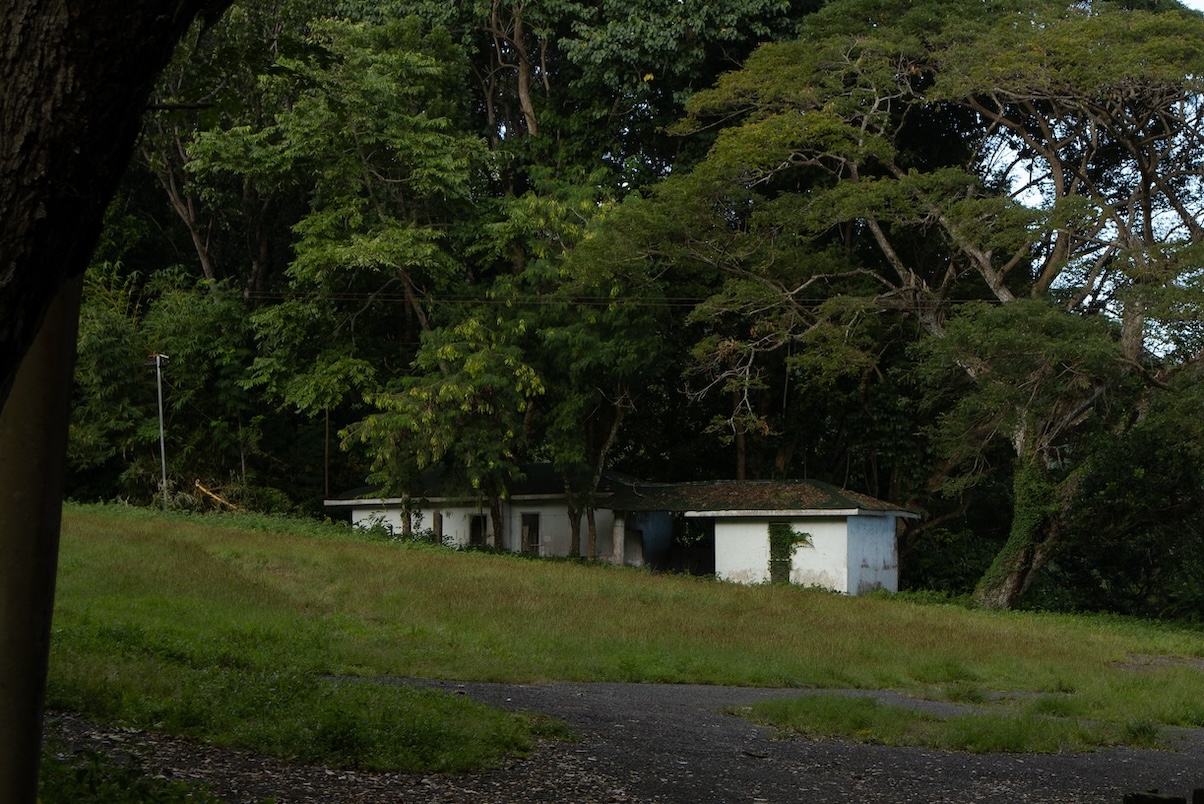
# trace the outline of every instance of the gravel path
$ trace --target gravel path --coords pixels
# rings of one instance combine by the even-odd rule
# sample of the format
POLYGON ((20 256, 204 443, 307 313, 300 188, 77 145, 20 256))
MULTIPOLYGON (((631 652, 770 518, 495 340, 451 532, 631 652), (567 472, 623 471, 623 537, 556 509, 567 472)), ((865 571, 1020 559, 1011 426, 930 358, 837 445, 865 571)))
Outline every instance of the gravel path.
MULTIPOLYGON (((294 765, 241 752, 223 751, 176 738, 98 727, 68 715, 49 716, 46 730, 71 746, 138 755, 150 770, 169 777, 203 780, 230 804, 253 804, 272 796, 278 804, 373 804, 389 802, 478 802, 485 804, 528 802, 655 802, 661 804, 703 804, 709 802, 880 802, 928 804, 978 802, 1121 802, 1124 793, 1153 789, 1190 798, 1192 788, 1204 788, 1204 729, 1178 732, 1167 750, 1121 749, 1058 755, 970 754, 801 739, 776 739, 773 731, 723 713, 723 709, 801 691, 648 684, 568 684, 515 685, 376 679, 388 683, 422 684, 509 709, 542 712, 567 722, 579 739, 576 743, 542 743, 532 755, 493 771, 457 777, 357 773, 294 765)), ((948 707, 952 705, 914 702, 892 693, 872 693, 889 703, 948 707)))

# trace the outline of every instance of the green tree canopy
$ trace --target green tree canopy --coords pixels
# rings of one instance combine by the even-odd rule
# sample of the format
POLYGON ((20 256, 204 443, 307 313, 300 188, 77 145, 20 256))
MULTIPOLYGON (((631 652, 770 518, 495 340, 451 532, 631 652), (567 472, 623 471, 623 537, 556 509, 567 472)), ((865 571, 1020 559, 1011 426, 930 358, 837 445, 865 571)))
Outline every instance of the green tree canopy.
MULTIPOLYGON (((1103 4, 1027 2, 989 4, 905 3, 850 0, 831 4, 805 22, 800 40, 763 46, 739 70, 690 100, 690 126, 733 118, 690 181, 710 188, 711 214, 695 218, 695 254, 710 251, 730 281, 710 309, 738 314, 739 338, 715 334, 700 352, 714 362, 710 376, 739 376, 737 384, 752 389, 755 360, 813 332, 835 332, 855 293, 878 309, 904 311, 969 380, 957 409, 992 418, 990 431, 1013 446, 1016 480, 1012 539, 977 590, 982 603, 1013 606, 1058 536, 1053 510, 1057 480, 1049 475, 1069 441, 1126 374, 1163 375, 1198 360, 1199 352, 1177 353, 1159 329, 1193 330, 1199 307, 1184 301, 1194 291, 1202 204, 1199 164, 1203 19, 1174 7, 1156 14, 1103 4), (798 302, 808 312, 788 321, 777 314, 798 302), (965 306, 972 299, 1000 307, 965 306), (1155 306, 1168 317, 1152 320, 1155 306)), ((880 350, 851 332, 844 339, 813 339, 810 346, 851 367, 880 350)), ((981 443, 980 428, 960 431, 981 443)))

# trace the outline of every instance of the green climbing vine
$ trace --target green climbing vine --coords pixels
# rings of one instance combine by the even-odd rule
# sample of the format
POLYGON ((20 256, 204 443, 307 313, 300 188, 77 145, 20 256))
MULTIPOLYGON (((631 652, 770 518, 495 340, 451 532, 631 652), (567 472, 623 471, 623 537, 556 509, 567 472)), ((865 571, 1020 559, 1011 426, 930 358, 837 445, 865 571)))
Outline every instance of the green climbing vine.
POLYGON ((811 544, 810 534, 797 531, 787 522, 775 522, 768 525, 770 548, 769 570, 771 583, 788 583, 790 579, 794 546, 798 544, 811 544))
POLYGON ((975 592, 976 602, 988 608, 1013 608, 1042 563, 1037 554, 1038 544, 1045 536, 1049 520, 1058 514, 1060 507, 1057 495, 1058 485, 1041 463, 1039 457, 1025 462, 1016 462, 1013 478, 1013 518, 1008 539, 978 583, 975 592))

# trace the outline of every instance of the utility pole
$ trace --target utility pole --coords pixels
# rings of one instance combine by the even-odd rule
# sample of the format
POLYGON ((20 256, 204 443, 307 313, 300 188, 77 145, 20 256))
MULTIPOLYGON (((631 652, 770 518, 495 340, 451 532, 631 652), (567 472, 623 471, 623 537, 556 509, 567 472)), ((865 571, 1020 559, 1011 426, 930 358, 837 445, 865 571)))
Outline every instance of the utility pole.
POLYGON ((155 353, 148 365, 155 365, 158 396, 158 412, 161 467, 161 488, 163 503, 163 511, 167 511, 169 507, 165 447, 165 437, 162 374, 163 364, 171 359, 166 355, 155 353))

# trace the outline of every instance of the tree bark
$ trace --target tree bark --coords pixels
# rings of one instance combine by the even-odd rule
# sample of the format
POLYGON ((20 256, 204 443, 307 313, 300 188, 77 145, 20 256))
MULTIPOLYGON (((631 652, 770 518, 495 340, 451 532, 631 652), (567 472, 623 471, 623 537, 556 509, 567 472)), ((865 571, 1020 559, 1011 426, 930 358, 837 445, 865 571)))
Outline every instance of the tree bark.
POLYGON ((521 8, 515 10, 514 21, 514 43, 518 57, 517 70, 517 87, 520 104, 528 135, 533 137, 539 134, 538 120, 532 99, 532 88, 533 66, 526 46, 524 24, 521 8))
POLYGON ((51 300, 68 278, 83 273, 99 234, 105 210, 132 153, 148 95, 175 46, 199 12, 215 17, 231 2, 225 0, 8 0, 0 11, 0 74, 5 78, 0 94, 0 405, 7 396, 21 359, 37 332, 51 300))
POLYGON ((576 503, 571 484, 566 480, 564 484, 567 513, 570 526, 570 544, 569 553, 570 557, 577 558, 581 557, 581 523, 582 509, 576 503))
POLYGON ((65 296, 50 318, 47 312, 69 282, 76 292, 102 226, 104 211, 132 154, 149 92, 176 45, 199 13, 214 21, 231 0, 7 0, 0 8, 0 205, 0 463, 0 554, 4 554, 0 644, 0 801, 13 804, 36 801, 42 702, 60 518, 67 417, 78 303, 65 296), (25 358, 37 338, 37 353, 25 358))
POLYGON ((495 495, 490 498, 490 505, 491 517, 493 525, 493 535, 494 549, 500 552, 505 549, 504 526, 504 522, 501 503, 498 497, 495 495))
POLYGON ((0 413, 0 514, 0 620, 0 800, 7 802, 36 801, 42 725, 42 708, 47 667, 58 550, 71 383, 82 280, 76 279, 66 285, 45 318, 45 324, 21 365, 6 405, 0 413))
MULTIPOLYGON (((515 71, 517 93, 523 122, 528 136, 539 136, 539 126, 532 99, 533 66, 527 45, 524 15, 526 3, 518 2, 508 6, 498 0, 493 1, 488 32, 493 36, 496 65, 495 70, 510 68, 515 71), (513 50, 514 62, 509 64, 506 55, 507 46, 513 50)), ((517 122, 512 116, 506 122, 517 122)))
POLYGON ((587 556, 588 560, 593 561, 597 559, 597 533, 596 510, 592 504, 586 507, 587 537, 587 556))

